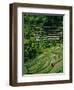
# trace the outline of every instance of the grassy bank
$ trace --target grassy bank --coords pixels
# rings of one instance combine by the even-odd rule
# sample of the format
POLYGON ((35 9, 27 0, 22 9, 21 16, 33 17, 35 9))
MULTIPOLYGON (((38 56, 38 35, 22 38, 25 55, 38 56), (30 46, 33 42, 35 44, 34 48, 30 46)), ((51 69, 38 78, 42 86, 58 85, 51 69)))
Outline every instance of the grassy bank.
POLYGON ((28 61, 24 63, 24 74, 36 74, 49 73, 56 73, 63 72, 63 49, 62 44, 58 44, 60 45, 53 46, 49 48, 44 49, 42 54, 38 55, 38 56, 31 60, 28 60, 28 61))

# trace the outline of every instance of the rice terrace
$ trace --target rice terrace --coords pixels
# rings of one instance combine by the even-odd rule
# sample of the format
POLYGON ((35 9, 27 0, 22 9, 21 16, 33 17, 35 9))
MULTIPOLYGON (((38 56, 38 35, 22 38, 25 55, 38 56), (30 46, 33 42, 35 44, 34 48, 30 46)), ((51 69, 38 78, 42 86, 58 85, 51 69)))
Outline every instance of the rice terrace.
POLYGON ((24 64, 24 69, 23 73, 26 74, 37 74, 58 73, 63 73, 63 15, 59 15, 43 14, 35 14, 27 13, 23 13, 23 22, 24 20, 23 24, 24 40, 24 62, 23 66, 24 64))

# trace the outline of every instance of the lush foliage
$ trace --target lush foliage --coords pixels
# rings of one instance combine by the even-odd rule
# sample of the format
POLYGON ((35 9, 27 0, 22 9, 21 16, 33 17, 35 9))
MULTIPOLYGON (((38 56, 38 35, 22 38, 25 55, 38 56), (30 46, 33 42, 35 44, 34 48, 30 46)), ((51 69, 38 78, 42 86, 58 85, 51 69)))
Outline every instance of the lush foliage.
POLYGON ((63 65, 62 67, 63 63, 62 53, 63 51, 61 50, 63 50, 62 46, 63 40, 63 25, 62 20, 63 22, 63 16, 56 16, 40 15, 24 14, 24 64, 25 62, 24 67, 24 73, 42 73, 55 72, 53 71, 58 72, 62 72, 63 70, 63 65), (55 69, 51 66, 54 61, 55 63, 53 64, 55 64, 57 68, 55 69), (58 71, 59 67, 61 67, 60 70, 59 69, 58 71), (59 65, 56 64, 59 62, 59 65))

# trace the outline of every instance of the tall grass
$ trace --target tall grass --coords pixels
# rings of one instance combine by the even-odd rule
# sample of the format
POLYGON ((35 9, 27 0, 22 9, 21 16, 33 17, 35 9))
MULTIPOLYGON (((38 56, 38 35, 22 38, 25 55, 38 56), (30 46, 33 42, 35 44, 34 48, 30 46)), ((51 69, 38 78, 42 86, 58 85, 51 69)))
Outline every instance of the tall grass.
POLYGON ((53 46, 49 48, 44 49, 43 52, 44 53, 42 53, 33 59, 32 60, 28 60, 28 61, 24 63, 24 74, 34 74, 49 73, 59 73, 63 72, 63 45, 62 44, 58 44, 55 46, 53 46))

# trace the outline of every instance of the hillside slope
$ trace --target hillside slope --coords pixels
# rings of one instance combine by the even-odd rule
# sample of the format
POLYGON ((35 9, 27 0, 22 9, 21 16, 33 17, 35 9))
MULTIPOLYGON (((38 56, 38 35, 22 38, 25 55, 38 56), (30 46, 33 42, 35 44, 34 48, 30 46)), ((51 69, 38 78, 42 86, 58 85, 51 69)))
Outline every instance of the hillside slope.
POLYGON ((43 53, 38 56, 34 59, 32 60, 28 60, 26 63, 25 61, 24 68, 24 74, 36 74, 49 73, 56 73, 63 72, 63 49, 62 45, 58 46, 60 45, 53 47, 45 49, 43 53))

